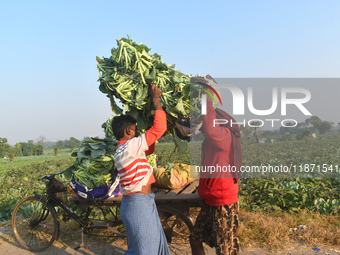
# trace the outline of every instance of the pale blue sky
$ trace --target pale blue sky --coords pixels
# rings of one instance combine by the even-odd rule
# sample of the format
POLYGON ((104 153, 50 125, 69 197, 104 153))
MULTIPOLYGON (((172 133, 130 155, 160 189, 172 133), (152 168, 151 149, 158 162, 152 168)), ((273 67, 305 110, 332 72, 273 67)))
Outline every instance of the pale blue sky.
POLYGON ((109 56, 111 48, 116 46, 116 40, 129 34, 134 41, 144 43, 152 49, 151 53, 160 53, 167 64, 176 64, 176 68, 187 74, 209 74, 215 77, 318 77, 323 78, 340 76, 340 2, 335 0, 263 1, 134 1, 1 1, 0 18, 0 137, 7 137, 10 144, 38 138, 41 134, 49 140, 67 139, 72 136, 81 139, 85 136, 103 136, 101 125, 111 114, 109 101, 98 89, 97 74, 95 57, 109 56))

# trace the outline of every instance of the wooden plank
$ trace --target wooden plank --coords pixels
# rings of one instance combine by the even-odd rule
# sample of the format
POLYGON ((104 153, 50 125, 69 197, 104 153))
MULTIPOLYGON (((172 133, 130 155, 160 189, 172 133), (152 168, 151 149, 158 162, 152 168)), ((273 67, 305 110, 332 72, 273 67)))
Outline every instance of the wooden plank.
POLYGON ((157 197, 161 197, 165 196, 168 191, 169 190, 158 190, 155 194, 154 192, 155 196, 155 199, 159 198, 157 197))
POLYGON ((196 192, 197 193, 187 194, 174 194, 176 193, 165 194, 161 196, 156 197, 155 200, 158 201, 177 201, 183 200, 198 199, 199 197, 198 193, 196 192))
POLYGON ((153 189, 152 191, 155 195, 158 194, 162 194, 166 193, 170 191, 170 189, 160 188, 156 188, 158 189, 153 189))
POLYGON ((160 192, 160 191, 156 193, 155 196, 155 200, 167 198, 165 197, 168 197, 167 193, 169 192, 167 191, 160 192))
POLYGON ((171 194, 175 195, 176 193, 176 195, 180 193, 182 193, 180 192, 184 189, 182 188, 178 188, 180 189, 174 189, 170 190, 167 194, 168 194, 172 195, 171 194))
POLYGON ((196 199, 197 197, 195 194, 193 197, 194 190, 195 192, 195 187, 198 186, 199 181, 198 180, 194 180, 193 182, 179 189, 174 189, 164 193, 160 194, 155 194, 155 199, 156 201, 161 200, 163 201, 168 200, 174 200, 179 201, 179 200, 196 199))
POLYGON ((200 181, 196 180, 195 181, 189 184, 190 185, 186 187, 181 194, 191 194, 197 191, 198 186, 199 182, 200 181))
POLYGON ((181 190, 176 189, 178 190, 172 190, 166 194, 165 193, 164 198, 169 199, 167 200, 175 199, 180 196, 178 194, 178 192, 181 190))
POLYGON ((93 199, 88 199, 74 198, 70 198, 70 199, 71 204, 73 204, 81 206, 85 206, 89 207, 90 206, 94 206, 110 204, 114 205, 115 204, 120 204, 122 199, 122 196, 117 196, 119 197, 113 197, 105 200, 93 199))
POLYGON ((192 185, 194 185, 197 189, 199 185, 199 179, 195 179, 192 183, 192 185))
POLYGON ((198 193, 195 193, 191 194, 183 194, 177 195, 173 194, 166 196, 166 195, 158 197, 157 197, 156 201, 167 201, 171 202, 187 200, 200 200, 198 193))
POLYGON ((100 200, 104 202, 106 201, 110 201, 113 202, 113 201, 117 202, 121 202, 121 201, 123 197, 122 195, 115 197, 111 197, 111 198, 104 200, 100 200))
POLYGON ((182 188, 178 188, 180 189, 161 189, 155 193, 155 200, 159 198, 171 197, 175 197, 176 195, 182 191, 182 188))

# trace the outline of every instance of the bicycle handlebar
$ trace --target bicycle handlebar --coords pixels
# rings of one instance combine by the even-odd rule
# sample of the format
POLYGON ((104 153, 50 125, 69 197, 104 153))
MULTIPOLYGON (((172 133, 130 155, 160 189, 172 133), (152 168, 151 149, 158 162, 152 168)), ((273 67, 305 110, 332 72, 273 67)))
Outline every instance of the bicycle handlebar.
POLYGON ((66 170, 62 171, 57 173, 51 174, 41 177, 41 180, 47 179, 48 180, 53 180, 56 175, 63 174, 66 170))

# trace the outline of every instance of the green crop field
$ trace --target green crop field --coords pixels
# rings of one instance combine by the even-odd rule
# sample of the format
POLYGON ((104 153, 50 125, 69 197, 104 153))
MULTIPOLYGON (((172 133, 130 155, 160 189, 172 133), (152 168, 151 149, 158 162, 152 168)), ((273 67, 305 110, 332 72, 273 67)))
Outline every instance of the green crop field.
POLYGON ((71 149, 63 149, 59 152, 57 157, 55 156, 54 149, 50 148, 49 149, 45 149, 44 154, 45 155, 35 156, 29 156, 15 157, 14 162, 13 162, 8 158, 4 159, 0 159, 0 172, 11 169, 14 167, 23 167, 28 164, 31 163, 42 163, 46 161, 46 160, 59 161, 63 158, 69 158, 71 153, 71 149))
MULTIPOLYGON (((296 212, 302 210, 318 211, 322 213, 335 214, 340 213, 340 178, 340 174, 334 172, 335 178, 289 178, 289 174, 282 178, 247 178, 239 180, 240 207, 250 211, 259 211, 272 212, 279 211, 296 212)), ((21 198, 42 191, 43 186, 38 178, 44 175, 61 171, 72 165, 74 159, 70 157, 70 151, 61 152, 56 158, 52 153, 48 155, 16 158, 13 164, 3 158, 0 162, 0 185, 2 189, 0 197, 0 220, 8 220, 15 205, 21 198)), ((249 166, 262 164, 281 165, 325 164, 340 167, 340 139, 324 139, 324 140, 292 141, 260 144, 243 141, 243 164, 249 166)), ((192 142, 186 154, 178 154, 173 144, 157 144, 155 153, 157 154, 157 165, 161 166, 167 163, 179 162, 189 164, 194 156, 196 161, 200 159, 200 142, 192 142)), ((66 185, 69 180, 63 179, 66 185)))

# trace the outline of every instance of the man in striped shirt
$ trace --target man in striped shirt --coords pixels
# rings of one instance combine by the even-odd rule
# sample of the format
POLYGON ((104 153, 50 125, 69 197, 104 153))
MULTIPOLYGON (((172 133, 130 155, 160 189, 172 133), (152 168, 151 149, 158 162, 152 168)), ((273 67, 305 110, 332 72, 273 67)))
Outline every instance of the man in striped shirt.
POLYGON ((167 243, 159 218, 154 199, 154 195, 151 191, 151 184, 155 182, 151 165, 147 161, 146 156, 154 152, 154 143, 167 131, 166 115, 161 106, 160 99, 162 93, 160 89, 153 84, 149 87, 155 111, 154 124, 144 135, 138 136, 136 121, 133 117, 125 115, 118 116, 113 119, 112 127, 115 137, 119 140, 118 147, 114 156, 115 163, 120 177, 120 189, 123 196, 120 214, 128 236, 128 251, 124 254, 137 254, 154 255, 158 254, 171 255, 167 243))

